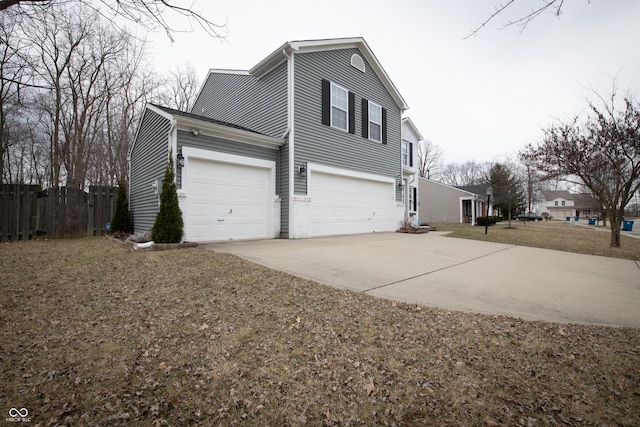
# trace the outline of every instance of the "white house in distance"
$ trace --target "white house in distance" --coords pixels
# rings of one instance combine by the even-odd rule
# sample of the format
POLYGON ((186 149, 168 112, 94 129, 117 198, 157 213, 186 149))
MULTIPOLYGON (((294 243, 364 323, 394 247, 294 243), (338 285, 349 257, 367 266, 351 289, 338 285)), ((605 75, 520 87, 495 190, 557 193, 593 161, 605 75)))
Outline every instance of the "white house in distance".
POLYGON ((419 219, 418 186, 418 163, 416 159, 418 148, 418 144, 424 139, 410 118, 407 117, 402 119, 401 137, 402 135, 401 152, 403 199, 405 210, 404 218, 412 223, 414 219, 419 219))

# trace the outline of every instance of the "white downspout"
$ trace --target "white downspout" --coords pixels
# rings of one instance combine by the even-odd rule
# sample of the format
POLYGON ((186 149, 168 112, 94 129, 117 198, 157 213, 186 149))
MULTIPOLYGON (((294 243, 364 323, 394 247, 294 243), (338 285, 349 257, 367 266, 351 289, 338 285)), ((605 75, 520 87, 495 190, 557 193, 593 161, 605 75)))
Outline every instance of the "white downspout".
POLYGON ((288 238, 296 238, 294 231, 295 217, 294 209, 295 175, 294 139, 295 141, 294 116, 294 56, 293 51, 287 52, 287 49, 283 49, 282 53, 287 59, 287 120, 288 122, 286 134, 288 134, 288 156, 289 160, 288 169, 288 181, 289 185, 288 194, 288 219, 287 230, 288 238))
POLYGON ((177 157, 177 120, 172 118, 171 124, 168 135, 168 152, 172 154, 172 159, 174 167, 174 183, 176 183, 177 177, 177 163, 176 165, 177 157))

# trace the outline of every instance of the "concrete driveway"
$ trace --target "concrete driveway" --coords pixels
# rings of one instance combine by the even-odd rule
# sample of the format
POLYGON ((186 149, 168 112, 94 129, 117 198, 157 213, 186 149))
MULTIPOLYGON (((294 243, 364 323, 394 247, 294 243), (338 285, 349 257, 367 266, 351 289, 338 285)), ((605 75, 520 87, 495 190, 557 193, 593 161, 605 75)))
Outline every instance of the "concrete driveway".
POLYGON ((268 267, 337 287, 395 300, 448 309, 513 316, 533 320, 640 327, 640 263, 633 261, 445 237, 439 231, 418 235, 388 233, 296 240, 273 240, 212 243, 202 246, 216 251, 234 254, 268 267))

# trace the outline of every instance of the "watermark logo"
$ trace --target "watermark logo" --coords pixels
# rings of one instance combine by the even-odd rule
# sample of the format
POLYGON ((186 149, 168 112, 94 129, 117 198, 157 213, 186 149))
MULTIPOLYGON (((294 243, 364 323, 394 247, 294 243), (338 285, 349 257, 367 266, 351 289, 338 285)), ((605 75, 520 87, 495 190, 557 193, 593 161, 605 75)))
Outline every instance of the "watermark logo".
POLYGON ((5 420, 8 422, 31 422, 31 420, 28 416, 30 412, 25 408, 11 408, 8 412, 9 417, 5 420))

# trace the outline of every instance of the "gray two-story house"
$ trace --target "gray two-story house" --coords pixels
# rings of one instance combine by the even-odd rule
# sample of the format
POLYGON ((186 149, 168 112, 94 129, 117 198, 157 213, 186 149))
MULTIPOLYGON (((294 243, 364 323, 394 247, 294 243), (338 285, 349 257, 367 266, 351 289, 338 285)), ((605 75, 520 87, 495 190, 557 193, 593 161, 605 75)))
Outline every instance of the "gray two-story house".
POLYGON ((149 231, 158 209, 163 174, 170 152, 174 157, 179 200, 185 225, 185 241, 274 238, 295 238, 388 231, 396 231, 410 209, 405 209, 407 172, 402 163, 401 116, 407 105, 363 38, 287 42, 248 71, 211 69, 190 112, 181 112, 154 105, 147 105, 130 153, 130 203, 136 231, 149 231))

